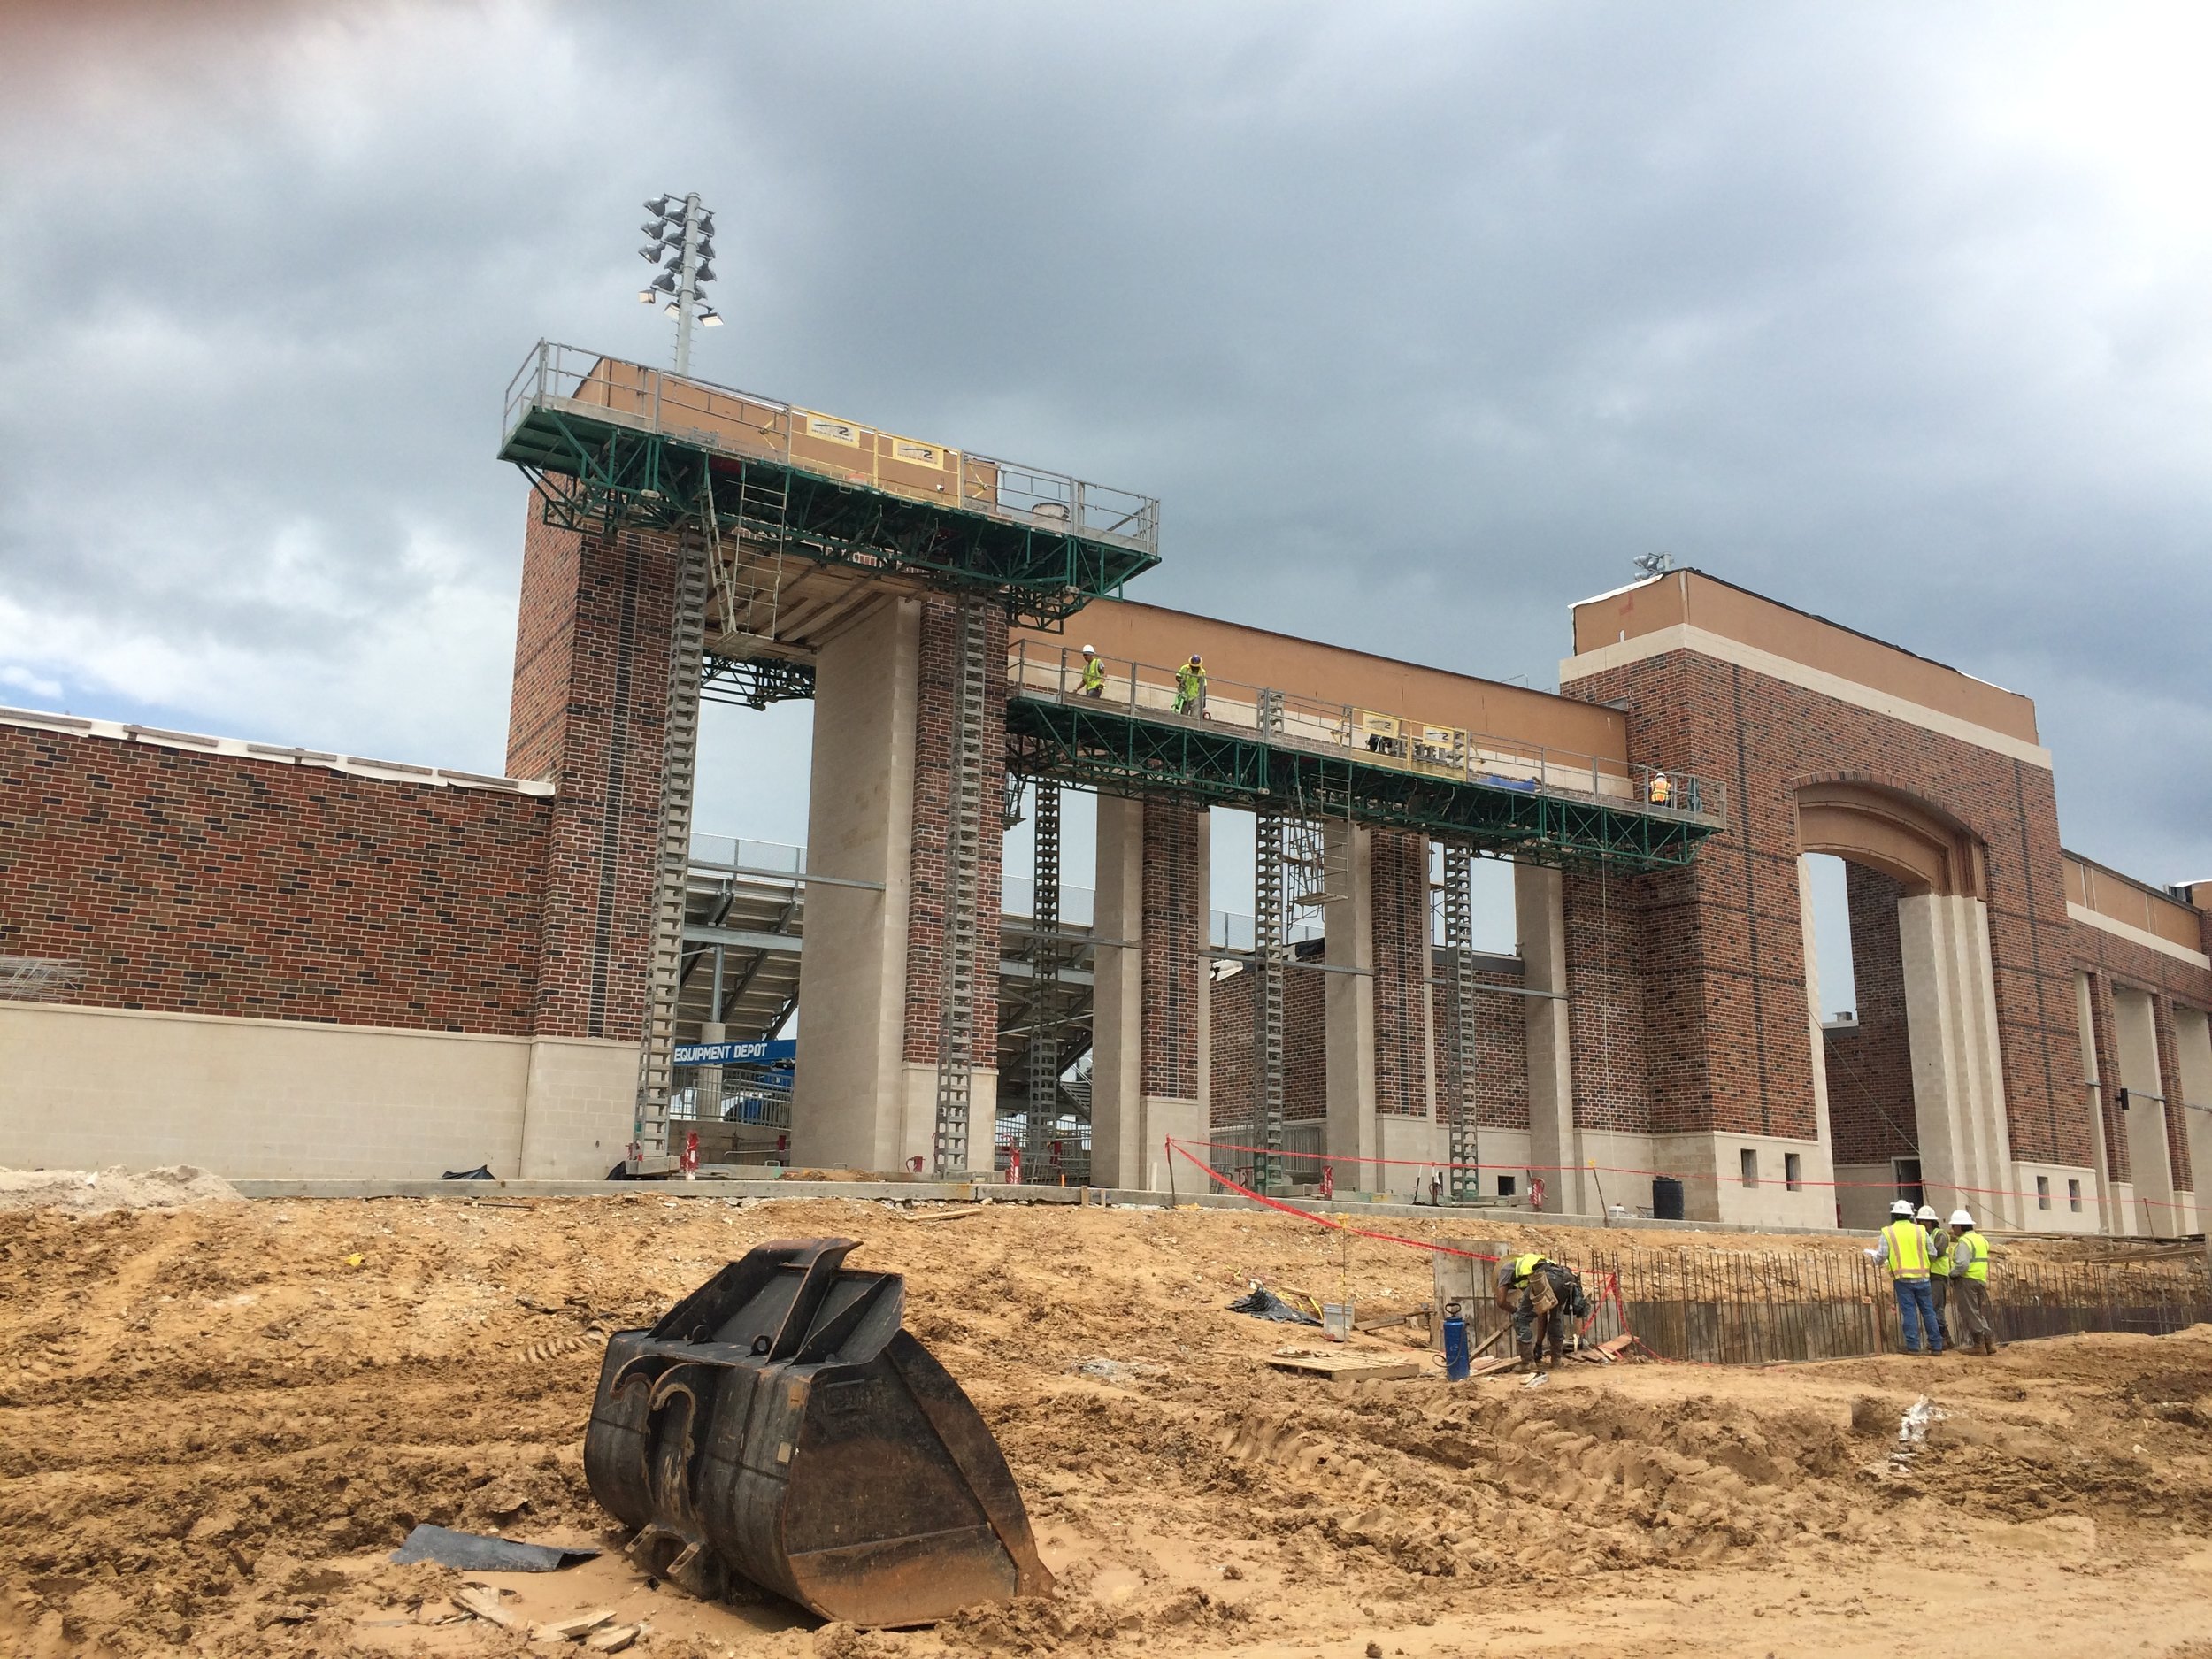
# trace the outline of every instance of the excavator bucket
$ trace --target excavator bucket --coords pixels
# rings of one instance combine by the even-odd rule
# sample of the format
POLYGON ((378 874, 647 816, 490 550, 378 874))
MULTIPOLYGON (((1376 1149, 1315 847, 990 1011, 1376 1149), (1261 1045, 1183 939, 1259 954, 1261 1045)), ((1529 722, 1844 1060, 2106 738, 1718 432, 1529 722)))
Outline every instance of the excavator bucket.
POLYGON ((964 1608, 1050 1590, 1016 1482, 995 1439, 959 1386, 902 1325, 903 1279, 842 1266, 853 1240, 770 1241, 728 1264, 647 1330, 619 1331, 609 1341, 586 1439, 585 1468, 594 1496, 637 1534, 628 1549, 641 1567, 704 1598, 726 1594, 733 1577, 778 1593, 824 1617, 869 1628, 926 1624, 964 1608))

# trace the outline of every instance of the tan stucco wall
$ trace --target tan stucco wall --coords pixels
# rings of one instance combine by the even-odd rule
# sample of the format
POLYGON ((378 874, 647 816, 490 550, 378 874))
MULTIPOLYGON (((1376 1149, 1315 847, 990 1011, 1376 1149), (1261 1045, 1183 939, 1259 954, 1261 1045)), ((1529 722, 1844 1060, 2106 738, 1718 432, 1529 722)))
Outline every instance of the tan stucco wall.
POLYGON ((2032 700, 1914 654, 1697 572, 1683 571, 1581 603, 1573 611, 1574 652, 1578 656, 1672 627, 1694 627, 2032 745, 2039 742, 2032 700))
POLYGON ((188 1162, 234 1179, 426 1179, 487 1163, 496 1176, 574 1179, 601 1176, 623 1151, 635 1087, 635 1048, 626 1043, 499 1037, 27 1003, 0 1003, 0 1164, 17 1167, 141 1167, 188 1162), (546 1089, 546 1114, 527 1136, 535 1151, 526 1168, 524 1152, 534 1074, 546 1089))

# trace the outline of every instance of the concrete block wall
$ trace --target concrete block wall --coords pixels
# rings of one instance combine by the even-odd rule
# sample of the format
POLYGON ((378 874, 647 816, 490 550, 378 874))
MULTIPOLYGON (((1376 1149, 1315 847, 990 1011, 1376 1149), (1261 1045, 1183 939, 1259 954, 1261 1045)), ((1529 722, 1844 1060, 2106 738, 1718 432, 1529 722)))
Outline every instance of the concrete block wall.
MULTIPOLYGON (((1256 1118, 1254 1003, 1257 978, 1246 970, 1213 981, 1209 993, 1210 1059, 1210 1119, 1215 1129, 1250 1124, 1256 1118)), ((1285 1121, 1319 1122, 1326 1118, 1325 1020, 1322 972, 1294 966, 1286 969, 1286 1032, 1285 1121)))

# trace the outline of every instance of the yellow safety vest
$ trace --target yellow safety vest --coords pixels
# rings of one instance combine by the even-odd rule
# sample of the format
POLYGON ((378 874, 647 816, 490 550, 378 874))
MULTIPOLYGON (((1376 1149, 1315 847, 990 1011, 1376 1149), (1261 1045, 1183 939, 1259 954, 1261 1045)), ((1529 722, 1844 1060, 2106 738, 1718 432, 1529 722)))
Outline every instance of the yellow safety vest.
POLYGON ((1907 1217, 1893 1222, 1883 1230, 1883 1237, 1887 1240, 1889 1255, 1888 1267, 1893 1278, 1926 1277, 1929 1271, 1927 1235, 1916 1221, 1907 1217))
POLYGON ((1947 1228, 1927 1233, 1924 1228, 1924 1233, 1928 1240, 1932 1278, 1948 1278, 1952 1276, 1950 1248, 1953 1241, 1947 1228))
POLYGON ((1094 658, 1086 660, 1082 671, 1080 687, 1085 692, 1102 688, 1105 679, 1105 672, 1102 663, 1094 658))
POLYGON ((1987 1238, 1977 1230, 1963 1235, 1971 1253, 1971 1258, 1962 1276, 1968 1279, 1984 1283, 1987 1281, 1991 1247, 1987 1238))
POLYGON ((1531 1253, 1515 1258, 1513 1282, 1517 1284, 1525 1281, 1547 1259, 1541 1253, 1531 1253))

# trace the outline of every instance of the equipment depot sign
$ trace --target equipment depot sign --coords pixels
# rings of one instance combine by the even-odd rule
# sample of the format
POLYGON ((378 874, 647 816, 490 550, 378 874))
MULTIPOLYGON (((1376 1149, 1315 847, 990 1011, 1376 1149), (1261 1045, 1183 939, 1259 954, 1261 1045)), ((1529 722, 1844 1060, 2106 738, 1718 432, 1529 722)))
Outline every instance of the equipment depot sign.
POLYGON ((772 1064, 794 1061, 796 1048, 795 1039, 757 1041, 681 1044, 674 1046, 672 1064, 678 1066, 737 1064, 772 1064))

